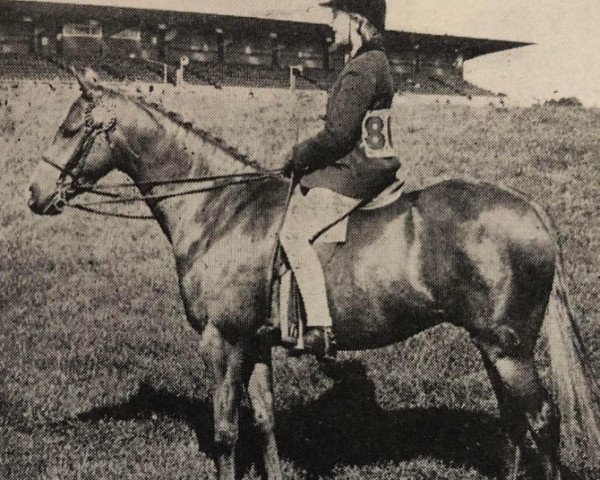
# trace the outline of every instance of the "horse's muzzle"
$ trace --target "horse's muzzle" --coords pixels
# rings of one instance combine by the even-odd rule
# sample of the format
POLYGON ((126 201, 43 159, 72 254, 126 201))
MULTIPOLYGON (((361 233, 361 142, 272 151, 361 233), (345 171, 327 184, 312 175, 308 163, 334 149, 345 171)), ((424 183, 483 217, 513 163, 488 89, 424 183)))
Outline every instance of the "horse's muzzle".
POLYGON ((38 215, 57 215, 61 213, 65 203, 55 194, 48 198, 42 198, 40 187, 37 183, 32 183, 29 187, 29 194, 28 205, 32 212, 38 215))
POLYGON ((27 203, 32 212, 39 215, 55 215, 61 212, 60 198, 65 196, 60 194, 58 186, 60 171, 46 163, 40 162, 35 169, 30 179, 28 190, 28 198, 27 203))

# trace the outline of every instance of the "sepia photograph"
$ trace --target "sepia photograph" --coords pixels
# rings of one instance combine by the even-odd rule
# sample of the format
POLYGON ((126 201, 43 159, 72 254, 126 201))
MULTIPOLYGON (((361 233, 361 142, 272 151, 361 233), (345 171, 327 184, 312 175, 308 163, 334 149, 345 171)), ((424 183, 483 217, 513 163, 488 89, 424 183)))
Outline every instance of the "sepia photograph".
POLYGON ((600 6, 597 0, 237 0, 0 0, 0 480, 324 480, 598 480, 600 476, 600 6))

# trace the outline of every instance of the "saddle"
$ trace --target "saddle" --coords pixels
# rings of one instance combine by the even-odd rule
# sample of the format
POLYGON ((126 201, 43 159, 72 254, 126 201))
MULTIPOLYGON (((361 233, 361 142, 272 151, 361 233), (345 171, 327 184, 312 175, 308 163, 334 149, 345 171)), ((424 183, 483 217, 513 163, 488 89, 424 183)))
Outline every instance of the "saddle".
MULTIPOLYGON (((282 257, 280 248, 278 247, 273 265, 273 275, 271 285, 271 325, 278 326, 281 333, 281 344, 285 347, 300 352, 304 350, 303 338, 306 320, 300 292, 296 284, 293 273, 282 257)), ((336 222, 326 229, 315 239, 315 243, 344 243, 347 238, 347 231, 349 218, 354 211, 372 211, 389 206, 399 199, 403 195, 404 180, 399 179, 370 201, 360 205, 343 219, 336 222)))
MULTIPOLYGON (((395 182, 390 185, 374 198, 359 206, 353 211, 373 211, 390 205, 399 199, 403 195, 405 182, 403 179, 398 178, 395 182)), ((323 231, 315 240, 316 243, 345 243, 347 236, 347 229, 350 216, 349 214, 341 220, 335 223, 323 231)))

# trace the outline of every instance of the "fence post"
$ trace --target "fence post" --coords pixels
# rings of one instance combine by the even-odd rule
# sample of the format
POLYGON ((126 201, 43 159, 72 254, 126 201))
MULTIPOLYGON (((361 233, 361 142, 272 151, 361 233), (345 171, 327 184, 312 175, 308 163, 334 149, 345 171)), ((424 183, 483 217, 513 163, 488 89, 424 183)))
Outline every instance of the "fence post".
POLYGON ((290 66, 290 90, 295 91, 297 88, 297 79, 302 75, 303 67, 302 65, 296 65, 294 66, 290 66))
POLYGON ((289 66, 289 88, 292 92, 296 90, 296 78, 295 71, 293 66, 289 66))
POLYGON ((179 86, 184 84, 184 73, 185 67, 189 65, 190 61, 189 57, 185 55, 184 55, 180 57, 180 66, 177 70, 176 75, 176 85, 179 86))
POLYGON ((299 93, 297 90, 297 78, 301 75, 303 67, 302 65, 298 65, 294 66, 290 66, 290 86, 291 98, 292 112, 291 119, 292 123, 295 127, 295 141, 294 145, 297 145, 299 141, 300 131, 300 122, 298 117, 299 103, 299 93))

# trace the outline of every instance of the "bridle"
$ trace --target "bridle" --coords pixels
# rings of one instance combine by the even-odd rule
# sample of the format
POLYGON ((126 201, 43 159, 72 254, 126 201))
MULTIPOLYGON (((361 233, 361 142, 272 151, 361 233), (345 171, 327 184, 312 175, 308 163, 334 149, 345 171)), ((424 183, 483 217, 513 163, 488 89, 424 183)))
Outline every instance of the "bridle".
MULTIPOLYGON (((108 184, 95 186, 82 184, 80 177, 97 137, 103 134, 112 150, 116 144, 109 136, 117 127, 117 117, 111 117, 107 123, 95 121, 91 113, 97 104, 92 100, 86 97, 88 103, 85 108, 84 133, 78 147, 63 167, 48 158, 42 157, 42 161, 61 171, 56 186, 56 192, 53 199, 46 208, 61 212, 68 207, 100 215, 131 219, 138 219, 149 220, 155 217, 144 215, 131 215, 105 211, 96 209, 97 206, 153 201, 157 202, 162 200, 220 189, 230 186, 271 179, 275 177, 282 178, 281 169, 268 170, 262 167, 255 161, 238 159, 242 164, 258 169, 257 171, 231 174, 175 179, 144 181, 146 182, 108 184), (210 186, 198 187, 180 191, 157 194, 149 194, 128 196, 109 191, 115 189, 123 189, 137 186, 149 188, 160 186, 206 183, 213 182, 210 186), (68 203, 69 199, 80 193, 90 193, 110 199, 106 200, 73 204, 68 203)), ((119 145, 132 156, 139 157, 128 145, 119 145)), ((223 148, 228 148, 222 140, 217 139, 223 148)))
POLYGON ((104 134, 110 145, 112 143, 108 135, 116 128, 117 120, 114 116, 105 124, 102 122, 96 122, 92 116, 92 112, 96 105, 93 100, 88 100, 84 113, 85 117, 84 122, 84 133, 82 138, 79 143, 78 147, 64 166, 62 166, 43 156, 42 161, 60 171, 60 175, 57 181, 56 189, 56 193, 52 202, 48 205, 47 209, 53 208, 61 212, 67 204, 68 198, 84 191, 90 191, 90 186, 85 186, 80 183, 80 175, 83 171, 90 153, 98 136, 104 134))

